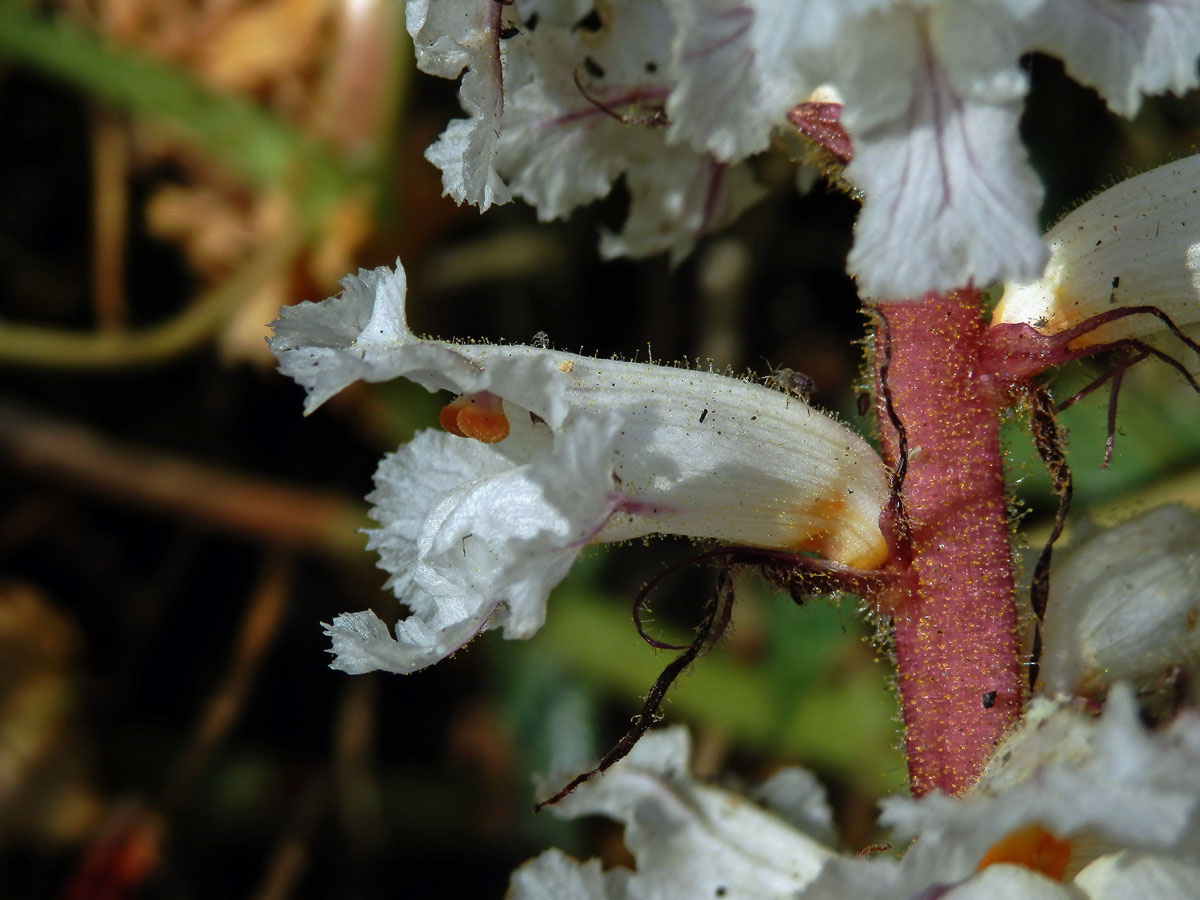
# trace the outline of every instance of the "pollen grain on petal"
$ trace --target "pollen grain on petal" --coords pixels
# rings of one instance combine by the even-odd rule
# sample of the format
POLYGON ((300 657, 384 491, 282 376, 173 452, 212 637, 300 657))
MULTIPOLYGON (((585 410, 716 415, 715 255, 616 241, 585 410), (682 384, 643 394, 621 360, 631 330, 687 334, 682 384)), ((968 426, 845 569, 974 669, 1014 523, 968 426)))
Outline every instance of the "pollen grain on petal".
POLYGON ((1033 823, 1010 832, 990 847, 978 864, 977 871, 998 863, 1007 863, 1021 866, 1059 881, 1063 879, 1071 858, 1072 845, 1069 840, 1060 839, 1038 823, 1033 823))
POLYGON ((458 436, 474 439, 486 444, 499 443, 510 434, 510 424, 504 412, 501 398, 489 392, 483 391, 460 396, 445 406, 439 415, 439 422, 446 431, 458 436))

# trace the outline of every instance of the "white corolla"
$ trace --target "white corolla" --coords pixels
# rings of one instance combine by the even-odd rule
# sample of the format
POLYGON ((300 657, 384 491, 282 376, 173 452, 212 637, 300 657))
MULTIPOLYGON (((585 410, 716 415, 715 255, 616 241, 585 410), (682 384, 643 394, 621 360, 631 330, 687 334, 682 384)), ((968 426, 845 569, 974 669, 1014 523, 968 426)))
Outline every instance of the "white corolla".
POLYGON ((271 344, 283 372, 308 389, 308 412, 352 382, 406 377, 431 391, 448 390, 456 396, 441 413, 442 431, 426 430, 383 460, 376 475, 369 548, 378 551, 391 588, 412 614, 397 623, 394 638, 373 611, 340 615, 328 628, 339 670, 412 672, 451 654, 485 628, 502 627, 506 638, 528 638, 544 622, 546 597, 584 546, 658 533, 683 534, 739 545, 818 554, 830 561, 862 570, 881 567, 889 553, 878 520, 887 498, 887 474, 877 454, 854 432, 795 397, 749 381, 704 371, 586 357, 533 346, 454 343, 417 337, 405 324, 405 276, 399 265, 347 276, 340 296, 283 310, 271 344))

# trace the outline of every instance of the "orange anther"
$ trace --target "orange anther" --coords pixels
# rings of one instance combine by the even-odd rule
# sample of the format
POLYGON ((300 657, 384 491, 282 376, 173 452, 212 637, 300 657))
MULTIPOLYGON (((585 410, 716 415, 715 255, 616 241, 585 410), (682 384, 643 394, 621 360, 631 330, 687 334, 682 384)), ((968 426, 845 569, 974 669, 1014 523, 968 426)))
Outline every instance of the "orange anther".
POLYGON ((510 431, 510 425, 503 411, 501 397, 484 391, 461 395, 443 408, 439 415, 439 422, 446 431, 461 437, 471 438, 487 444, 496 443, 507 437, 510 431))
POLYGON ((1072 849, 1070 841, 1059 839, 1041 825, 1035 823, 1014 830, 992 845, 977 866, 977 870, 999 863, 1015 864, 1040 873, 1052 879, 1061 881, 1069 863, 1072 849))
POLYGON ((460 437, 467 437, 458 426, 457 422, 460 409, 459 403, 460 397, 443 408, 439 414, 439 423, 445 431, 460 437))

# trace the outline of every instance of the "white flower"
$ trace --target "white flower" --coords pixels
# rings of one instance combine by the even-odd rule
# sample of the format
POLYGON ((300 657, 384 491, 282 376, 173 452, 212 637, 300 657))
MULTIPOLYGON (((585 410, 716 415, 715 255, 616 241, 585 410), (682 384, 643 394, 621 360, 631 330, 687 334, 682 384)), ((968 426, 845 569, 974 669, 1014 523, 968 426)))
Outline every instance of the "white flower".
POLYGON ((637 871, 614 870, 601 874, 595 863, 579 864, 552 850, 526 864, 514 874, 509 897, 513 900, 540 898, 679 898, 724 897, 728 900, 791 897, 812 879, 832 852, 806 829, 814 824, 823 837, 832 829, 832 817, 821 791, 809 774, 793 770, 762 787, 761 798, 786 797, 795 777, 807 785, 800 804, 769 810, 738 794, 702 784, 689 775, 690 743, 685 728, 675 728, 647 734, 627 757, 550 808, 567 817, 600 814, 625 823, 625 842, 637 860, 637 871))
POLYGON ((1034 222, 1042 194, 1017 138, 1017 123, 1028 80, 1016 64, 1032 36, 1024 26, 1037 0, 955 0, 948 2, 736 0, 707 0, 699 5, 680 0, 673 5, 681 29, 674 46, 680 87, 668 105, 674 132, 726 159, 763 148, 790 108, 827 82, 845 99, 842 122, 853 140, 854 158, 844 175, 866 194, 849 263, 863 294, 881 300, 903 298, 1040 269, 1045 257, 1034 222))
POLYGON ((1143 94, 1185 90, 1197 84, 1196 62, 1200 52, 1200 4, 1102 0, 854 0, 702 0, 671 0, 678 26, 673 57, 679 87, 668 103, 673 133, 728 160, 762 149, 788 109, 821 84, 830 82, 845 99, 842 123, 853 138, 854 158, 844 175, 866 194, 849 263, 864 295, 882 300, 921 296, 925 291, 1038 275, 1046 257, 1035 226, 1041 192, 1018 139, 1017 126, 1029 80, 1018 66, 1020 56, 1036 49, 1062 56, 1069 70, 1101 92, 1115 111, 1132 116, 1143 94))
POLYGON ((868 15, 854 25, 854 44, 827 77, 846 97, 842 123, 853 138, 855 155, 844 175, 866 194, 848 263, 863 295, 882 300, 920 297, 925 292, 1039 272, 1047 257, 1035 224, 1042 193, 1016 132, 1028 78, 1016 65, 1023 50, 1023 19, 1031 3, 1013 0, 954 0, 927 4, 892 4, 887 11, 868 15))
POLYGON ((1200 11, 1195 0, 1056 0, 1042 3, 1030 21, 1035 37, 1033 48, 1064 59, 1068 71, 1083 83, 1095 88, 1114 112, 1131 118, 1137 111, 1142 97, 1167 91, 1180 95, 1197 85, 1196 63, 1200 52, 1200 11))
MULTIPOLYGON (((626 173, 634 205, 624 238, 604 245, 610 253, 685 252, 697 235, 728 221, 756 197, 749 179, 733 165, 768 146, 774 129, 786 127, 786 113, 820 85, 831 83, 846 100, 842 122, 852 137, 855 156, 845 175, 866 194, 849 263, 864 295, 881 300, 918 297, 927 291, 1037 277, 1047 258, 1035 224, 1041 193, 1016 131, 1028 80, 1018 61, 1032 50, 1058 55, 1077 78, 1097 89, 1115 112, 1132 116, 1144 94, 1187 90, 1197 84, 1196 62, 1200 52, 1200 4, 1194 0, 691 0, 614 0, 594 6, 602 27, 590 31, 575 18, 589 11, 589 3, 471 0, 457 21, 487 19, 476 38, 452 37, 457 46, 478 46, 463 84, 463 103, 474 119, 455 122, 431 152, 456 200, 498 202, 500 177, 549 219, 608 190, 618 173, 626 173), (664 109, 670 127, 621 126, 602 107, 636 121, 664 109), (499 42, 497 6, 520 33, 499 42), (721 163, 721 178, 704 180, 704 163, 721 163), (672 226, 672 209, 685 215, 683 226, 672 226), (468 190, 459 169, 474 176, 468 190)), ((425 70, 446 75, 440 55, 427 62, 420 40, 417 59, 425 70)), ((409 0, 410 11, 422 12, 432 0, 409 0)))
POLYGON ((637 861, 637 869, 602 872, 595 862, 580 864, 553 850, 524 865, 513 877, 513 900, 547 897, 658 900, 711 896, 843 900, 1190 900, 1200 882, 1200 715, 1189 710, 1160 732, 1143 727, 1131 692, 1123 684, 1113 689, 1105 712, 1098 719, 1074 705, 1040 700, 1032 705, 1018 731, 1000 746, 979 784, 965 797, 952 798, 939 794, 885 800, 882 821, 893 828, 893 841, 915 840, 899 860, 885 851, 854 857, 829 850, 830 818, 819 789, 807 774, 788 769, 783 783, 799 776, 806 786, 798 791, 781 790, 778 778, 757 792, 774 816, 735 794, 698 783, 686 773, 687 744, 681 729, 650 734, 623 760, 564 799, 555 810, 567 817, 598 813, 625 823, 625 841, 637 861), (781 808, 778 803, 790 794, 800 801, 781 808))
POLYGON ((608 195, 618 178, 625 174, 632 204, 621 233, 602 235, 601 254, 642 256, 669 250, 675 259, 688 253, 698 237, 728 223, 763 195, 745 166, 729 165, 684 144, 667 145, 663 110, 671 88, 667 55, 674 26, 659 0, 615 0, 598 6, 595 23, 580 21, 591 4, 530 2, 503 4, 493 0, 409 0, 406 13, 416 45, 418 66, 432 74, 454 78, 467 66, 459 98, 471 118, 455 120, 426 154, 443 172, 444 189, 458 202, 471 202, 483 210, 516 194, 533 205, 543 221, 565 217, 576 207, 608 195))
MULTIPOLYGON (((1156 306, 1181 326, 1200 322, 1200 156, 1190 156, 1121 182, 1089 200, 1061 220, 1045 237, 1051 259, 1041 278, 1007 286, 993 316, 993 325, 1029 325, 1044 335, 1055 335, 1103 313, 1129 306, 1156 306)), ((1123 317, 1075 339, 1070 347, 1080 348, 1126 338, 1136 338, 1163 332, 1163 323, 1149 314, 1123 317)))
POLYGON ((800 900, 896 898, 1072 898, 1153 897, 1159 900, 1193 898, 1200 874, 1200 716, 1186 711, 1162 732, 1148 732, 1140 722, 1131 691, 1122 684, 1114 689, 1099 720, 1074 707, 1040 700, 1030 707, 1019 730, 998 750, 977 786, 964 797, 951 798, 935 793, 918 800, 897 797, 885 800, 881 821, 893 828, 896 838, 917 838, 901 860, 832 858, 800 900), (1127 865, 1138 865, 1143 887, 1135 894, 1124 892, 1132 884, 1127 865), (1161 893, 1147 890, 1151 885, 1164 886, 1161 893))
POLYGON ((392 588, 413 614, 396 625, 396 641, 372 611, 342 615, 330 627, 337 667, 355 673, 378 668, 414 671, 447 656, 485 628, 503 627, 506 638, 528 638, 544 621, 546 596, 585 545, 658 533, 684 534, 762 548, 816 552, 835 563, 869 570, 883 565, 888 553, 878 520, 887 496, 885 470, 874 450, 850 430, 792 396, 747 381, 707 372, 584 357, 531 346, 462 344, 417 338, 404 321, 404 272, 397 266, 348 276, 341 296, 282 310, 271 345, 283 371, 308 389, 308 412, 354 380, 379 381, 400 377, 460 395, 441 414, 445 432, 426 431, 385 459, 376 475, 373 516, 381 527, 368 533, 392 588))
POLYGON ((1066 553, 1056 558, 1051 578, 1053 593, 1042 628, 1042 659, 1038 690, 1080 697, 1101 694, 1115 681, 1127 681, 1143 691, 1161 687, 1172 672, 1194 671, 1200 654, 1200 516, 1181 506, 1161 506, 1128 521, 1097 531, 1072 545, 1066 553))
POLYGON ((504 204, 510 200, 510 192, 491 164, 499 136, 504 101, 500 37, 504 5, 494 0, 478 0, 468 3, 457 0, 407 0, 405 14, 407 29, 412 37, 418 66, 425 72, 445 78, 458 78, 465 68, 459 98, 471 118, 456 120, 427 152, 427 157, 443 171, 445 190, 459 203, 468 200, 486 211, 493 203, 504 204))

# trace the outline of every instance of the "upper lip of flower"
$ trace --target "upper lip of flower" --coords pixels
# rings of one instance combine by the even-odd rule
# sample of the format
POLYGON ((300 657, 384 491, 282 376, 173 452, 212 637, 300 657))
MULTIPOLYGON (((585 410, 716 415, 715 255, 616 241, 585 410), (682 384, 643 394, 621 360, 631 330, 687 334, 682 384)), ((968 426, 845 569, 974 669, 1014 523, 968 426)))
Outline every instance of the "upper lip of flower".
MULTIPOLYGON (((485 400, 489 445, 445 433, 425 432, 384 461, 377 473, 373 515, 381 527, 369 533, 394 590, 415 612, 397 628, 415 647, 398 656, 394 648, 375 646, 374 623, 358 618, 335 633, 336 639, 358 644, 370 637, 372 659, 388 655, 392 668, 416 669, 446 655, 485 627, 503 626, 508 637, 527 637, 543 622, 545 598, 584 544, 662 533, 683 534, 756 547, 817 552, 837 563, 874 570, 888 559, 878 520, 887 495, 886 473, 876 453, 855 433, 794 397, 751 382, 709 372, 588 358, 537 347, 448 343, 417 338, 405 324, 403 270, 365 270, 344 280, 342 296, 282 311, 271 345, 284 371, 309 389, 309 411, 355 379, 379 381, 402 375, 431 390, 444 389, 485 400)), ((458 412, 446 418, 457 429, 458 412)))

